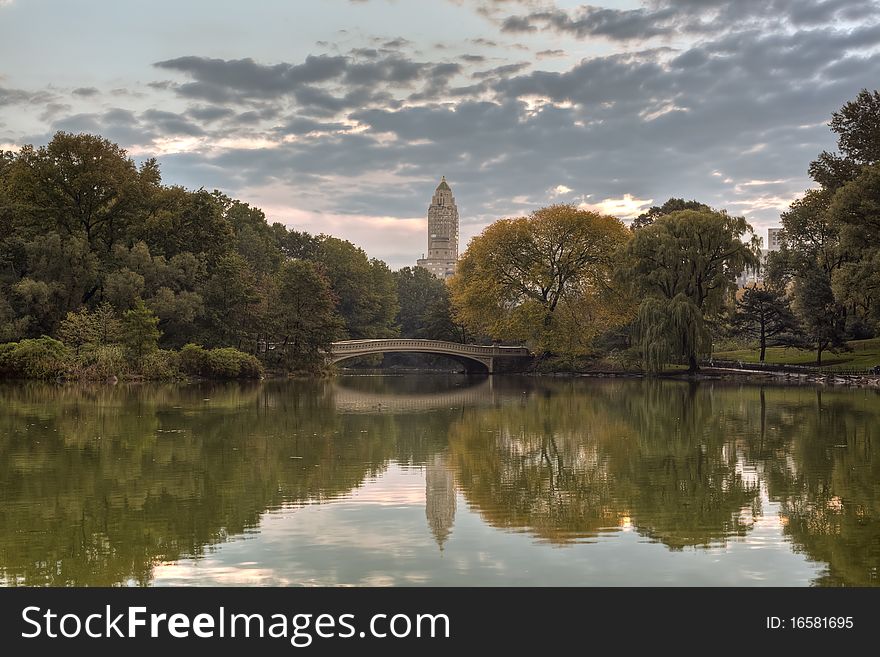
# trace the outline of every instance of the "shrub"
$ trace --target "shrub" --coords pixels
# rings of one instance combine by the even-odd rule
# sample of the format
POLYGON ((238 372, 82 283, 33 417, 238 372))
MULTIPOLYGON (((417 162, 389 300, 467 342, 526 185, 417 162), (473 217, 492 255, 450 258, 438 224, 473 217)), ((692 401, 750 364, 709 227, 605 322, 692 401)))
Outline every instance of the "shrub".
POLYGON ((192 375, 213 378, 227 379, 232 378, 260 378, 263 374, 262 364, 256 357, 233 348, 222 348, 207 350, 196 344, 187 344, 181 350, 179 356, 179 367, 182 372, 192 375))
POLYGON ((11 355, 18 345, 15 341, 6 343, 0 344, 0 377, 12 376, 11 365, 11 355))
POLYGON ((204 376, 207 369, 207 364, 208 360, 207 351, 199 345, 190 343, 183 346, 179 353, 179 367, 181 371, 187 374, 199 376, 204 376))
POLYGON ((166 380, 178 378, 180 375, 180 367, 179 369, 180 358, 179 354, 173 351, 157 350, 144 356, 141 373, 145 379, 156 380, 166 380))
POLYGON ((103 345, 83 349, 77 358, 71 373, 71 377, 83 380, 105 380, 115 376, 121 379, 129 373, 129 362, 121 345, 103 345))
POLYGON ((43 379, 57 378, 66 372, 70 364, 70 351, 59 341, 45 336, 37 339, 26 339, 16 343, 7 343, 0 352, 0 371, 4 376, 43 379))

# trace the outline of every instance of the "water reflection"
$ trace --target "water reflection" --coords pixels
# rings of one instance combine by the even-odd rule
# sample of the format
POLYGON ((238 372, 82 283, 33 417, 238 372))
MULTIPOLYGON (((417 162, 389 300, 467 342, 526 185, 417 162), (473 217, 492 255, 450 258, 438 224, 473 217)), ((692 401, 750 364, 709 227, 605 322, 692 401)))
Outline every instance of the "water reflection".
POLYGON ((263 583, 254 572, 282 560, 296 560, 296 575, 284 581, 301 584, 324 567, 330 539, 346 542, 346 574, 315 580, 319 583, 441 583, 467 576, 493 564, 498 573, 479 582, 546 584, 551 569, 572 569, 571 583, 592 583, 581 560, 589 556, 601 566, 609 540, 618 548, 613 559, 635 559, 647 549, 664 551, 667 563, 683 564, 694 555, 745 545, 760 548, 774 531, 784 538, 784 550, 818 563, 813 583, 823 585, 877 585, 880 560, 877 435, 880 430, 880 396, 876 392, 667 382, 399 377, 345 377, 339 380, 172 386, 55 386, 35 384, 0 385, 0 577, 11 584, 98 585, 153 582, 158 564, 211 559, 214 550, 251 552, 234 571, 251 573, 244 583, 263 583), (272 541, 272 523, 296 517, 300 553, 293 557, 272 541), (513 577, 500 572, 508 565, 538 558, 548 564, 513 577), (382 526, 381 549, 371 549, 368 536, 382 526), (404 574, 408 558, 428 572, 404 574), (247 548, 224 545, 242 535, 247 548), (344 513, 344 521, 331 526, 330 519, 344 513))

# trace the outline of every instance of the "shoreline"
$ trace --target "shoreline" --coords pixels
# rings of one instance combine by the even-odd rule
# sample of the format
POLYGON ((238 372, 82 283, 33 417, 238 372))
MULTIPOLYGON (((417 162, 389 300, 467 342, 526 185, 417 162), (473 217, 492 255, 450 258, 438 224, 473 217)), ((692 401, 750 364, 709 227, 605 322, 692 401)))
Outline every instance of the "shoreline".
POLYGON ((697 373, 673 372, 650 376, 642 372, 624 371, 600 371, 533 373, 525 375, 538 377, 603 378, 628 378, 691 381, 742 381, 758 383, 771 382, 790 386, 810 385, 837 386, 880 389, 880 374, 863 374, 809 373, 783 370, 767 371, 719 367, 703 367, 697 373))
MULTIPOLYGON (((837 387, 880 389, 880 374, 862 374, 810 373, 782 370, 764 371, 723 367, 703 367, 697 373, 669 372, 651 376, 639 371, 613 370, 558 371, 552 372, 517 372, 476 375, 486 377, 519 377, 557 379, 589 378, 594 379, 648 379, 695 382, 710 381, 735 381, 758 384, 767 383, 792 386, 813 385, 837 387)), ((260 378, 216 378, 193 376, 165 379, 148 379, 140 377, 97 379, 80 379, 0 378, 0 384, 41 382, 45 383, 94 385, 145 384, 186 384, 231 382, 250 383, 304 379, 330 379, 340 376, 394 376, 415 375, 438 376, 476 376, 468 373, 443 370, 409 369, 382 370, 376 369, 337 371, 333 373, 284 375, 270 373, 260 378)))

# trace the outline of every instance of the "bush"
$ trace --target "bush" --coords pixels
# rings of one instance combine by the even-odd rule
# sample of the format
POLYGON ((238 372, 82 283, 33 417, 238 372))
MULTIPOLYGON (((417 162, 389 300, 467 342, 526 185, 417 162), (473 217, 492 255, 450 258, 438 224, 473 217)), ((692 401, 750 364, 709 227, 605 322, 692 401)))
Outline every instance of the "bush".
POLYGON ((70 377, 82 380, 105 380, 115 376, 121 379, 128 375, 130 368, 128 360, 121 345, 103 345, 83 349, 77 358, 70 377))
POLYGON ((158 350, 147 354, 143 357, 142 371, 142 375, 145 379, 156 380, 168 380, 180 377, 180 357, 178 353, 172 351, 158 350))
POLYGON ((7 377, 12 376, 11 367, 11 354, 17 347, 19 343, 13 342, 0 344, 0 377, 7 377))
POLYGON ((0 350, 0 372, 3 376, 40 379, 51 379, 56 378, 64 374, 70 365, 70 351, 59 341, 45 336, 37 339, 26 339, 16 343, 6 343, 0 350))
POLYGON ((205 349, 199 345, 190 343, 183 346, 179 353, 179 367, 182 372, 190 375, 203 376, 203 372, 207 370, 208 357, 205 349))
POLYGON ((181 371, 187 374, 209 378, 227 379, 232 378, 261 378, 263 374, 262 364, 256 357, 233 348, 222 348, 207 350, 196 344, 187 344, 181 350, 179 356, 179 366, 181 371))

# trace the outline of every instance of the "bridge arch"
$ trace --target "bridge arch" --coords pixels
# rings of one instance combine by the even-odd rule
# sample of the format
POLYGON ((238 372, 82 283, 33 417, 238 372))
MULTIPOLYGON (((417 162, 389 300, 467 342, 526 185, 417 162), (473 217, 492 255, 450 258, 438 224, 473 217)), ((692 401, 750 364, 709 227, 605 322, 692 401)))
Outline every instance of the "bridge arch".
POLYGON ((498 361, 509 359, 531 359, 531 353, 524 347, 508 347, 460 344, 446 341, 435 340, 401 339, 352 340, 333 343, 327 357, 327 364, 335 364, 355 357, 378 354, 393 353, 419 353, 445 356, 461 363, 470 371, 485 372, 490 374, 495 373, 498 361))

